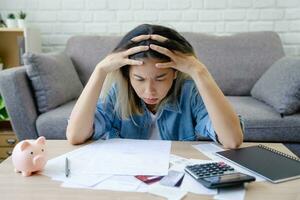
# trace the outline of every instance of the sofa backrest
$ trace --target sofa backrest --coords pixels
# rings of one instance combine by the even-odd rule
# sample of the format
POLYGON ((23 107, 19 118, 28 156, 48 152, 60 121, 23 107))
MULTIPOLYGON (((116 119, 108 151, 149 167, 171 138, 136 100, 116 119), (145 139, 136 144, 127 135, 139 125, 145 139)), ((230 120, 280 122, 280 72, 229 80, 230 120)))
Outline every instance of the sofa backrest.
MULTIPOLYGON (((277 33, 273 32, 249 32, 247 33, 240 33, 229 36, 217 36, 198 33, 182 33, 183 36, 191 43, 195 50, 197 56, 207 67, 225 95, 236 96, 246 96, 250 95, 250 91, 255 83, 268 68, 277 60, 284 56, 284 52, 282 46, 281 41, 277 33)), ((120 40, 121 36, 73 36, 68 40, 66 48, 66 53, 70 56, 82 82, 85 85, 97 63, 110 53, 120 40)))
POLYGON ((114 36, 73 36, 68 40, 65 51, 72 61, 78 73, 80 79, 84 86, 88 80, 96 65, 108 54, 112 51, 122 37, 114 36))

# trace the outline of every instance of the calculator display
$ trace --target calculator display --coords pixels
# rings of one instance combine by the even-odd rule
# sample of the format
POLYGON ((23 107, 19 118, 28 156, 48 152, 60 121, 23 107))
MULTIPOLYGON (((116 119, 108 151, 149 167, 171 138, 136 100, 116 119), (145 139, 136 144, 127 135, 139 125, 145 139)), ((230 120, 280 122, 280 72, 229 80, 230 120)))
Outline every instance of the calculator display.
POLYGON ((207 181, 216 183, 221 182, 226 182, 234 180, 244 179, 242 178, 246 176, 245 175, 238 173, 233 173, 235 174, 230 174, 219 176, 210 177, 204 178, 203 179, 207 181))

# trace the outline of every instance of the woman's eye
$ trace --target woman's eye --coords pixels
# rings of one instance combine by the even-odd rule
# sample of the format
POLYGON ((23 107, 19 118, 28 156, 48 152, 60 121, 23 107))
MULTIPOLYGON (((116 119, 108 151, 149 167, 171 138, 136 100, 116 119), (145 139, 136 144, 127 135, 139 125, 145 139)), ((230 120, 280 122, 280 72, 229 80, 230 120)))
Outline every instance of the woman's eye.
POLYGON ((144 79, 135 79, 138 81, 144 81, 144 79))
POLYGON ((164 81, 166 79, 157 79, 157 81, 164 81))

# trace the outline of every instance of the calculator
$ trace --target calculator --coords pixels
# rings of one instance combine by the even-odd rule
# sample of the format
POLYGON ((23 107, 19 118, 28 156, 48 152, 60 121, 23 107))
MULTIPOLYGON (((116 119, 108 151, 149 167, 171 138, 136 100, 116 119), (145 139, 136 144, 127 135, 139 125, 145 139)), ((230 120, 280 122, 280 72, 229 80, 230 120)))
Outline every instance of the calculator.
POLYGON ((241 185, 247 182, 255 181, 255 177, 245 174, 238 172, 232 167, 223 162, 214 162, 212 163, 189 165, 185 167, 185 171, 188 173, 199 182, 205 186, 205 187, 213 189, 216 188, 228 187, 241 185))

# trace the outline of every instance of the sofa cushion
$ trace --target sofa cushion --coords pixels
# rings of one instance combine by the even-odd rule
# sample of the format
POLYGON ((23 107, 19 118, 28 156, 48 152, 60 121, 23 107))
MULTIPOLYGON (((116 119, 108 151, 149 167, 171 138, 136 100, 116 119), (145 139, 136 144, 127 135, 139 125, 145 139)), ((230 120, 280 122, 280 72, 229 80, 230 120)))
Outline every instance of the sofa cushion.
POLYGON ((112 51, 115 47, 121 38, 122 37, 116 36, 73 36, 68 40, 65 51, 72 61, 79 75, 81 81, 84 86, 87 82, 96 65, 112 51))
POLYGON ((282 114, 289 115, 294 113, 298 111, 300 107, 300 58, 292 57, 284 57, 273 64, 271 68, 269 68, 257 82, 251 91, 251 95, 255 98, 264 102, 274 107, 276 111, 282 114))
POLYGON ((185 33, 183 34, 186 38, 193 46, 196 52, 197 56, 207 67, 223 92, 227 95, 234 96, 250 96, 250 92, 253 86, 265 71, 277 60, 284 56, 284 54, 280 38, 276 32, 248 32, 246 33, 240 33, 227 36, 217 36, 198 33, 185 33))
POLYGON ((50 53, 44 54, 26 53, 23 57, 26 69, 27 74, 32 84, 35 94, 37 104, 39 112, 43 113, 67 102, 78 97, 80 94, 83 88, 82 84, 70 59, 65 53, 50 53))
POLYGON ((47 112, 40 115, 36 121, 36 127, 39 134, 39 136, 44 136, 48 139, 66 139, 66 135, 67 121, 76 102, 76 99, 65 104, 47 112))
POLYGON ((244 141, 254 141, 277 142, 300 142, 300 114, 299 112, 293 115, 283 117, 270 106, 262 102, 257 100, 250 96, 245 97, 227 96, 228 100, 230 101, 234 108, 236 112, 242 116, 244 120, 245 130, 244 141))

